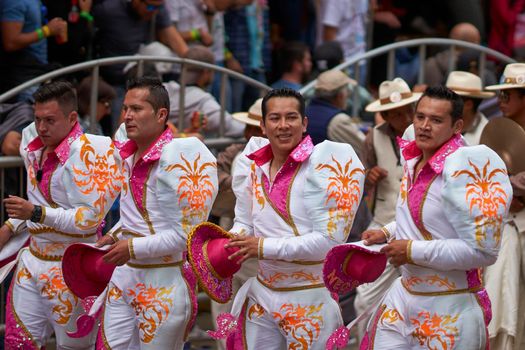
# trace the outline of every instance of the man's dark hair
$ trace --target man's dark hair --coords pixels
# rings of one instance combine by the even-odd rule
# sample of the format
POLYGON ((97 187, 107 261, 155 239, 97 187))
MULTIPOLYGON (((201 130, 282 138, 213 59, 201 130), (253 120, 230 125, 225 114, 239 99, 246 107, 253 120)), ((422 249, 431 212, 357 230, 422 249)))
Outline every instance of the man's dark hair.
POLYGON ((281 50, 281 59, 282 71, 286 73, 287 72, 291 72, 293 67, 294 62, 301 62, 303 59, 306 53, 309 49, 308 46, 300 42, 290 42, 285 45, 281 50))
POLYGON ((416 112, 420 101, 425 97, 429 97, 429 98, 449 101, 451 105, 451 109, 450 113, 452 120, 453 125, 457 120, 462 119, 463 107, 463 99, 457 94, 452 90, 443 85, 436 86, 431 86, 426 89, 416 105, 416 112))
POLYGON ((298 92, 292 89, 288 88, 282 88, 280 89, 274 89, 269 91, 264 97, 262 101, 262 107, 263 121, 265 120, 267 112, 268 112, 267 107, 267 102, 272 98, 295 98, 298 103, 299 108, 298 112, 303 120, 305 116, 305 101, 303 96, 298 92))
POLYGON ((60 108, 66 117, 72 112, 78 110, 78 104, 76 92, 72 84, 66 81, 51 81, 53 82, 46 83, 40 86, 33 95, 35 103, 45 103, 53 101, 57 101, 60 108))
POLYGON ((155 77, 142 76, 144 77, 139 77, 128 80, 126 88, 126 92, 135 89, 145 89, 149 91, 148 97, 146 98, 147 102, 151 104, 156 114, 159 109, 163 108, 167 109, 168 115, 170 111, 170 106, 169 95, 161 80, 155 77))

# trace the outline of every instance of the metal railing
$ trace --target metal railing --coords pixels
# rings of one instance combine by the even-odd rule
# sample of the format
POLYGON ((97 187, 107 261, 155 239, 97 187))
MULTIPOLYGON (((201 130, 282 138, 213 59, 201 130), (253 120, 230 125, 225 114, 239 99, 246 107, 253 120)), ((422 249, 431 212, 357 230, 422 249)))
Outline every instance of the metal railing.
MULTIPOLYGON (((418 47, 419 60, 418 81, 419 85, 425 82, 425 67, 424 63, 427 56, 427 46, 448 46, 449 50, 454 51, 458 48, 465 48, 479 51, 479 75, 483 79, 486 67, 487 56, 491 56, 504 63, 514 63, 516 60, 497 51, 480 45, 463 41, 443 38, 423 38, 396 42, 373 49, 362 54, 355 55, 332 69, 343 70, 352 67, 355 74, 354 79, 359 82, 359 65, 362 61, 366 61, 368 70, 372 69, 369 63, 372 58, 387 54, 387 75, 384 79, 391 80, 395 77, 395 57, 396 51, 403 48, 418 47)), ((357 109, 360 104, 360 94, 353 94, 353 115, 357 115, 357 109)), ((456 59, 455 55, 449 55, 448 72, 454 71, 456 65, 456 59)), ((304 86, 300 91, 303 94, 313 89, 316 81, 315 79, 304 86)))

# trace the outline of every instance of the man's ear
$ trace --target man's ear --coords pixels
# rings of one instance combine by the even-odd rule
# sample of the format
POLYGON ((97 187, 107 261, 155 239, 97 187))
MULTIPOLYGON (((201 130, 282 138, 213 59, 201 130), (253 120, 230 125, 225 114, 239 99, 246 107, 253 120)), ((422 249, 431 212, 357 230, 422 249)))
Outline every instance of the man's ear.
POLYGON ((460 133, 463 129, 463 126, 464 122, 462 118, 459 118, 454 124, 454 133, 456 134, 460 133))
POLYGON ((68 118, 69 122, 72 124, 74 124, 78 119, 78 113, 77 111, 73 111, 69 113, 68 118))
POLYGON ((163 123, 161 124, 166 124, 168 119, 168 110, 165 108, 160 108, 157 113, 157 117, 160 123, 161 122, 163 123))

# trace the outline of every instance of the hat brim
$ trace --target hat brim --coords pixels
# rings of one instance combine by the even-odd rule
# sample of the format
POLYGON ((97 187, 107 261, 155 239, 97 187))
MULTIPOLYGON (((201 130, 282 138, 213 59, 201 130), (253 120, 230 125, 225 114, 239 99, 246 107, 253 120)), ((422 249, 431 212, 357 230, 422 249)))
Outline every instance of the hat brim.
MULTIPOLYGON (((65 250, 62 262, 62 270, 64 281, 73 294, 82 299, 92 296, 97 296, 101 294, 109 283, 109 279, 106 281, 95 281, 86 276, 84 271, 85 263, 83 260, 84 256, 89 250, 101 256, 100 258, 107 253, 107 249, 103 249, 95 247, 93 245, 82 243, 76 243, 71 245, 65 250)), ((108 269, 114 269, 116 265, 106 264, 108 269)))
POLYGON ((474 98, 485 99, 490 98, 495 96, 495 93, 493 92, 484 91, 474 92, 469 92, 452 89, 455 93, 461 96, 466 97, 474 98))
POLYGON ((484 88, 487 90, 496 90, 515 89, 525 89, 525 84, 495 84, 497 85, 493 85, 487 86, 484 88))
POLYGON ((409 97, 398 102, 393 103, 381 104, 380 99, 378 99, 369 104, 365 107, 365 111, 370 112, 380 112, 389 110, 401 107, 417 101, 422 95, 422 93, 415 92, 409 97))
POLYGON ((260 121, 258 121, 254 119, 248 117, 248 112, 238 112, 232 114, 232 118, 242 123, 254 126, 260 127, 260 121))
POLYGON ((208 240, 218 238, 233 238, 231 234, 215 224, 205 222, 195 226, 189 234, 187 239, 188 259, 197 278, 199 284, 203 290, 207 293, 210 298, 219 303, 226 303, 232 298, 232 283, 233 277, 222 279, 218 278, 209 268, 205 257, 204 246, 208 240))
POLYGON ((358 250, 377 255, 384 255, 380 251, 386 244, 379 244, 368 246, 364 245, 363 241, 358 242, 343 244, 334 247, 327 253, 323 268, 323 279, 328 290, 331 292, 339 294, 345 294, 364 283, 349 276, 343 270, 343 263, 348 255, 351 251, 358 250))

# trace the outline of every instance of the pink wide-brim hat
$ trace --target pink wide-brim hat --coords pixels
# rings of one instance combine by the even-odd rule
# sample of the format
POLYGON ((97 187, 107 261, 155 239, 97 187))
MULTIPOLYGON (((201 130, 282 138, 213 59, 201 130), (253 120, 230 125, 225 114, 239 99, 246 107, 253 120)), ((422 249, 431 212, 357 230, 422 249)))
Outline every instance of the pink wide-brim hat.
POLYGON ((226 248, 224 247, 233 236, 231 234, 215 224, 205 222, 195 226, 188 236, 187 242, 188 254, 188 259, 202 289, 208 294, 210 298, 219 303, 226 303, 232 298, 232 285, 233 275, 240 269, 240 265, 235 261, 229 260, 228 256, 236 252, 240 248, 226 248))
POLYGON ((352 243, 343 244, 333 247, 327 254, 323 268, 323 278, 326 286, 332 293, 344 294, 364 283, 370 283, 376 280, 383 272, 386 266, 387 256, 379 251, 384 245, 377 245, 365 246, 362 241, 352 243))
POLYGON ((78 297, 82 299, 92 296, 98 296, 104 291, 110 280, 116 265, 104 262, 102 258, 108 251, 89 244, 80 243, 76 243, 71 245, 65 250, 62 262, 63 277, 66 284, 71 291, 78 297))

